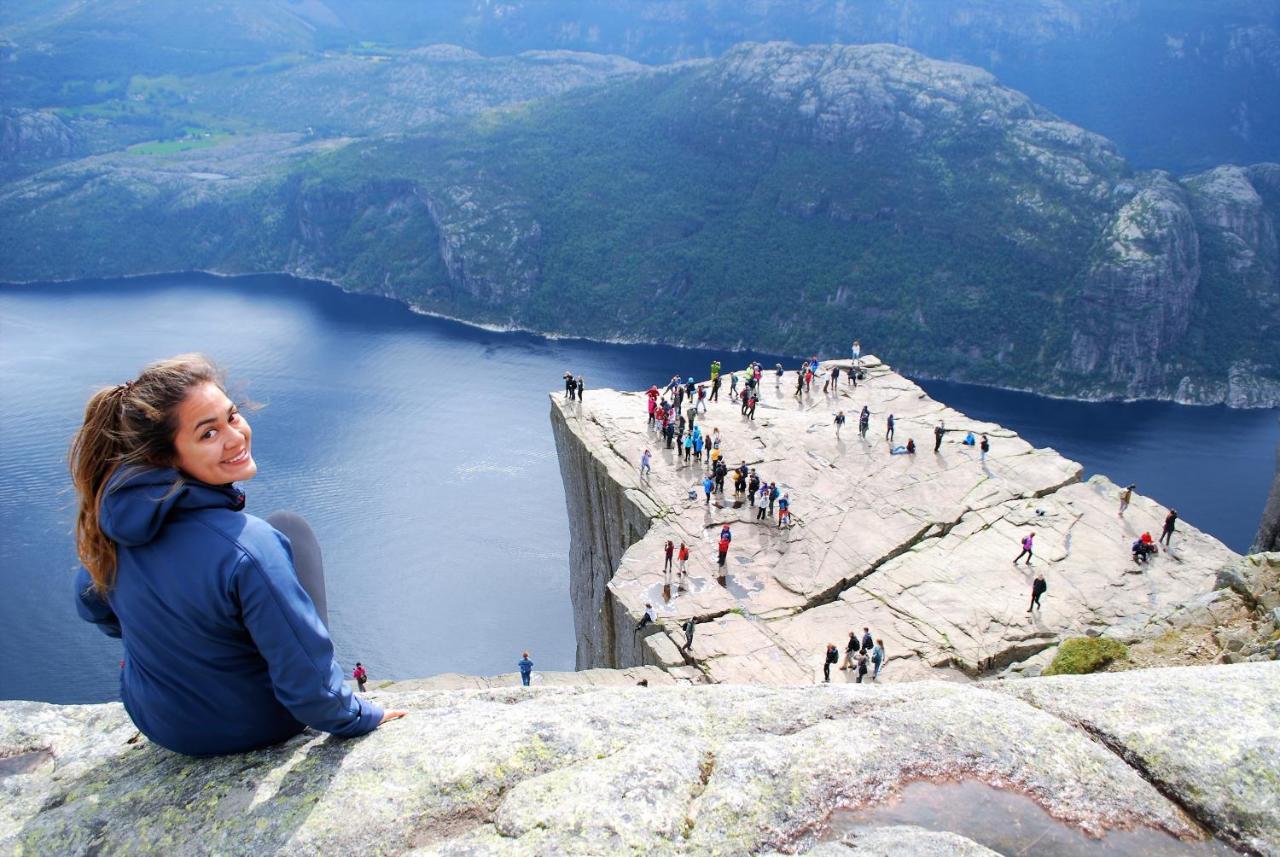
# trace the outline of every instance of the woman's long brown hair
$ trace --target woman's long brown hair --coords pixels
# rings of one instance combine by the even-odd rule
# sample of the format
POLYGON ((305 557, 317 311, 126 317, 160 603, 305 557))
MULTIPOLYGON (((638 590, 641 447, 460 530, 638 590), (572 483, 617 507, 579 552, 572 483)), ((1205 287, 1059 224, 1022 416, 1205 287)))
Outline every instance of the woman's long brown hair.
POLYGON ((123 466, 172 466, 176 453, 174 442, 177 429, 177 409, 192 388, 210 382, 223 386, 221 375, 211 361, 199 354, 184 354, 148 365, 135 380, 99 390, 89 400, 82 425, 72 441, 69 457, 71 474, 78 497, 76 540, 79 558, 89 573, 98 593, 104 595, 114 586, 117 565, 116 546, 100 528, 99 517, 102 500, 112 475, 123 466))

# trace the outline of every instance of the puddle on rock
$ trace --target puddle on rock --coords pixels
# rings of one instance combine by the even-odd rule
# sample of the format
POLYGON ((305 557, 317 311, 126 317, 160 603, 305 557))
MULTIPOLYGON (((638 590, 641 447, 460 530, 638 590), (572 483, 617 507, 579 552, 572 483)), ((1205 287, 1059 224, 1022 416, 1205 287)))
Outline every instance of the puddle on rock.
POLYGON ((750 599, 754 594, 764 589, 764 582, 758 578, 741 575, 729 574, 726 580, 725 588, 738 599, 750 599))
POLYGON ((47 749, 42 749, 25 753, 0 758, 0 778, 14 775, 31 773, 46 764, 50 764, 55 760, 51 751, 47 749))
POLYGON ((1240 854, 1219 840, 1185 842, 1167 833, 1151 828, 1109 831, 1102 839, 1092 838, 1078 828, 1053 818, 1033 799, 1021 793, 995 788, 974 780, 944 783, 914 782, 904 787, 899 797, 890 803, 853 810, 835 810, 829 819, 827 828, 818 835, 819 841, 855 840, 859 831, 874 827, 905 825, 958 834, 1008 857, 1168 857, 1214 857, 1240 854))

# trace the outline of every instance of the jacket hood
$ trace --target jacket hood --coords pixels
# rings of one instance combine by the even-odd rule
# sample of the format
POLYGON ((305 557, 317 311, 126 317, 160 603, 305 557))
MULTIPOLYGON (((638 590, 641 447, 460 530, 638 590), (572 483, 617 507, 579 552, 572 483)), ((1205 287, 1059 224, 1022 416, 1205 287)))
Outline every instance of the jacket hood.
POLYGON ((137 467, 124 467, 117 470, 109 480, 100 510, 99 523, 104 533, 117 544, 131 547, 147 544, 156 537, 169 517, 177 511, 217 508, 242 509, 244 505, 244 494, 232 484, 215 486, 192 480, 173 468, 137 467))

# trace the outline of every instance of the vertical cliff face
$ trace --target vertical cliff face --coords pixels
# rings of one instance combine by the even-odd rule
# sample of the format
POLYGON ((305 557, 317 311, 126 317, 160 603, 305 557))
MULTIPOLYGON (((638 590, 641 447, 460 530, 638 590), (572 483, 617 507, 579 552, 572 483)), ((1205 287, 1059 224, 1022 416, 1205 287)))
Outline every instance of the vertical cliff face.
POLYGON ((642 664, 632 621, 624 607, 616 602, 607 587, 628 548, 643 538, 658 510, 643 492, 629 486, 630 482, 620 471, 633 469, 612 447, 599 424, 582 415, 581 406, 553 394, 551 420, 564 488, 570 527, 571 600, 574 608, 577 669, 642 664), (588 443, 600 452, 593 454, 588 443))
POLYGON ((1263 514, 1258 533, 1251 552, 1280 551, 1280 447, 1277 447, 1277 464, 1276 475, 1263 514))
POLYGON ((1099 377, 1104 384, 1114 384, 1130 397, 1163 385, 1163 356, 1186 331, 1200 275, 1199 244, 1185 192, 1166 174, 1156 173, 1144 180, 1130 200, 1119 208, 1105 230, 1095 262, 1086 273, 1079 324, 1072 337, 1070 351, 1059 368, 1071 373, 1099 377))

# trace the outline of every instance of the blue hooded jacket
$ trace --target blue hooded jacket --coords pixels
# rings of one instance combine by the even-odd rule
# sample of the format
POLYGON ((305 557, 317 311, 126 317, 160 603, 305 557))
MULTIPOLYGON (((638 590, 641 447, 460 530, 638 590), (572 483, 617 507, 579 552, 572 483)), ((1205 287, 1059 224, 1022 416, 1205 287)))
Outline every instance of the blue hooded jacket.
POLYGON ((327 631, 297 579, 287 538, 260 519, 243 513, 244 495, 233 485, 213 486, 187 479, 174 491, 179 472, 169 468, 138 468, 112 476, 100 508, 100 527, 117 545, 117 582, 104 601, 96 592, 84 567, 76 576, 77 609, 82 618, 123 641, 125 657, 121 680, 122 701, 133 722, 150 740, 175 752, 198 756, 242 752, 285 741, 308 726, 343 737, 355 737, 376 729, 383 715, 382 707, 354 695, 345 683, 327 631))

